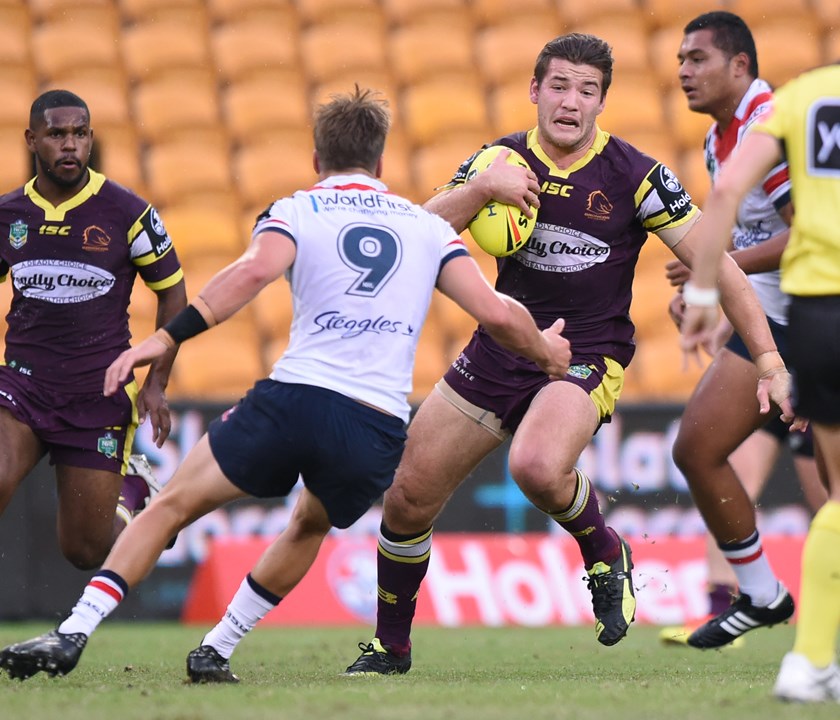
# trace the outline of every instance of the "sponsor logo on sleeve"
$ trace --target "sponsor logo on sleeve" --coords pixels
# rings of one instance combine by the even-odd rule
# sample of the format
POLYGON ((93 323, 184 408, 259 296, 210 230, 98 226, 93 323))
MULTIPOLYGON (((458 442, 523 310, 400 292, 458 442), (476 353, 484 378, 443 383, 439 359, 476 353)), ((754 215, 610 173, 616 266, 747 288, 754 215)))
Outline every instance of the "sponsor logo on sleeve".
POLYGON ((663 165, 659 165, 657 169, 650 173, 648 179, 659 196, 664 207, 672 217, 679 217, 691 206, 691 198, 678 179, 670 169, 663 165))
POLYGON ((825 99, 814 104, 809 111, 806 143, 807 147, 806 154, 809 174, 820 176, 840 176, 840 102, 835 99, 825 99))

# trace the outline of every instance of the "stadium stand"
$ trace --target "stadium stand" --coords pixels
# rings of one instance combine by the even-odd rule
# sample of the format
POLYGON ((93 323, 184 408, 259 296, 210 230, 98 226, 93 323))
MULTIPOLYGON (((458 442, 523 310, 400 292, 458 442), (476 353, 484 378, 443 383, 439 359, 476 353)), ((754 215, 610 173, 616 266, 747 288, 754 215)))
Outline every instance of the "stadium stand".
MULTIPOLYGON (((246 245, 255 216, 273 199, 314 182, 310 113, 314 104, 358 84, 379 89, 390 103, 395 125, 385 155, 385 178, 395 191, 423 203, 473 150, 496 136, 534 126, 535 112, 527 93, 536 53, 547 38, 572 29, 597 33, 613 44, 617 73, 599 124, 673 167, 699 203, 709 189, 701 149, 709 118, 689 111, 677 81, 677 52, 684 24, 701 12, 723 7, 740 13, 753 25, 763 76, 777 85, 809 66, 840 59, 840 4, 835 0, 617 0, 517 0, 215 0, 0 0, 0 147, 6 159, 0 174, 3 189, 15 188, 31 175, 31 159, 21 139, 33 95, 47 88, 62 87, 78 92, 91 105, 97 142, 97 168, 158 204, 184 260, 189 289, 196 290, 207 276, 206 258, 231 258, 246 245)), ((172 380, 171 392, 229 399, 269 367, 287 341, 288 291, 282 283, 235 323, 219 347, 187 346, 179 365, 191 368, 172 380), (242 339, 243 360, 235 370, 203 361, 242 339)), ((682 399, 694 381, 680 372, 682 363, 665 307, 670 294, 661 269, 667 256, 658 248, 642 252, 633 310, 639 325, 637 357, 630 369, 624 397, 682 399)), ((420 345, 415 400, 434 384, 469 330, 470 320, 438 299, 420 345)), ((138 293, 132 323, 155 326, 138 293)), ((495 274, 495 260, 473 246, 475 256, 489 277, 495 274)))
POLYGON ((299 31, 297 17, 291 13, 264 18, 247 16, 243 19, 223 24, 211 30, 210 39, 215 65, 218 70, 220 81, 233 83, 249 79, 251 75, 277 71, 294 72, 300 82, 305 82, 300 66, 299 31))

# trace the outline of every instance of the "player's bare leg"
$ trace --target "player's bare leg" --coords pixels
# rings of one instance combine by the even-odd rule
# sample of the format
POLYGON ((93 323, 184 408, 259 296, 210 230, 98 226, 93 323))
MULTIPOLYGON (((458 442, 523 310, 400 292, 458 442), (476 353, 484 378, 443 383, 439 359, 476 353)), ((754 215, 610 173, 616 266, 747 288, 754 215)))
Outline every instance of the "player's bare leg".
POLYGON ((554 382, 543 388, 532 402, 513 439, 509 459, 510 473, 529 499, 568 532, 577 542, 587 569, 587 583, 593 597, 593 609, 596 619, 596 637, 603 645, 614 645, 624 637, 634 619, 636 606, 631 571, 633 567, 630 546, 605 524, 591 481, 574 465, 598 428, 599 416, 595 403, 584 389, 570 382, 554 382))
POLYGON ((426 398, 409 427, 407 445, 393 483, 384 496, 383 517, 378 546, 378 606, 376 636, 370 644, 359 644, 363 654, 345 671, 349 675, 406 673, 411 666, 410 633, 420 586, 427 570, 431 551, 433 523, 456 488, 481 460, 503 441, 465 414, 436 390, 426 398))

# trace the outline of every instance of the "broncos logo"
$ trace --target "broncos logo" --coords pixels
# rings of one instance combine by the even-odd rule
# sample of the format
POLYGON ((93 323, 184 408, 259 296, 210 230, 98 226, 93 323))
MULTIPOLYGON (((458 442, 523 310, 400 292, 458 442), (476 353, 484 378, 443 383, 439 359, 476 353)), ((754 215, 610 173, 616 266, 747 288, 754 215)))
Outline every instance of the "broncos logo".
POLYGON ((83 249, 90 251, 104 251, 108 249, 111 239, 107 233, 101 228, 97 226, 89 226, 84 230, 83 237, 83 249))
POLYGON ((597 190, 590 193, 587 200, 587 210, 594 214, 602 216, 607 216, 610 214, 614 207, 602 190, 597 190))

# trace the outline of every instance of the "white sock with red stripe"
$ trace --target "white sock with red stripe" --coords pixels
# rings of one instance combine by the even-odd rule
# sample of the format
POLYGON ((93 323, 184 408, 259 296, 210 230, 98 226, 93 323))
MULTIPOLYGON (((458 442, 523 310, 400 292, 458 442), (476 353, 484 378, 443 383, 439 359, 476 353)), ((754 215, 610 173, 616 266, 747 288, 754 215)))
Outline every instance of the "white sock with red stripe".
POLYGON ((116 573, 108 570, 101 570, 90 581, 74 607, 70 616, 59 625, 58 631, 64 634, 81 633, 89 637, 103 619, 112 613, 124 598, 128 591, 128 586, 124 579, 116 573))
POLYGON ((759 607, 767 607, 775 600, 779 592, 779 582, 772 569, 764 552, 759 533, 755 531, 752 535, 743 541, 717 545, 732 568, 737 578, 740 593, 749 595, 753 605, 759 607))

